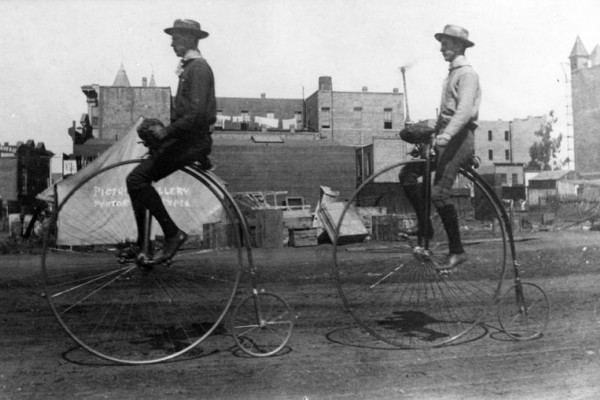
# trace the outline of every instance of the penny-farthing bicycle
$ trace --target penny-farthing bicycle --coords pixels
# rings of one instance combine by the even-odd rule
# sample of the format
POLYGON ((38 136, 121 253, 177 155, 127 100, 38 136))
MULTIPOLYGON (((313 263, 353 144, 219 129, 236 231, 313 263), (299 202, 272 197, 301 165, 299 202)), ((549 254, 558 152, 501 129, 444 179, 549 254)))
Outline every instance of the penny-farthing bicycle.
POLYGON ((428 157, 398 163, 381 170, 362 183, 346 203, 338 221, 334 246, 334 273, 339 293, 346 308, 360 326, 377 338, 391 345, 404 348, 421 348, 441 346, 457 340, 479 324, 483 325, 484 317, 496 310, 500 328, 510 337, 517 340, 532 339, 541 336, 549 319, 549 303, 546 295, 540 287, 532 283, 521 282, 510 220, 501 202, 489 183, 475 171, 472 164, 462 166, 452 199, 458 215, 460 234, 469 260, 453 270, 439 270, 448 251, 446 234, 439 217, 431 205, 430 195, 434 137, 429 134, 420 143, 428 157), (423 178, 423 185, 426 215, 432 219, 433 237, 410 236, 417 221, 416 212, 409 206, 400 206, 396 200, 401 194, 396 190, 377 188, 376 182, 399 176, 400 169, 411 163, 424 163, 427 172, 423 178), (372 231, 365 242, 348 244, 344 239, 344 228, 349 227, 362 211, 370 208, 385 210, 388 214, 372 218, 372 231), (511 273, 514 284, 503 290, 503 280, 511 273))
MULTIPOLYGON (((78 344, 95 355, 116 362, 130 364, 145 364, 169 360, 193 349, 210 335, 232 336, 239 348, 249 355, 260 357, 275 355, 286 346, 294 327, 294 316, 287 302, 278 295, 257 288, 256 276, 257 268, 253 262, 249 228, 238 205, 216 176, 195 166, 190 166, 176 172, 155 185, 167 208, 177 224, 191 236, 171 262, 155 265, 145 256, 129 263, 119 259, 114 255, 122 244, 135 241, 137 234, 135 221, 125 186, 125 177, 141 160, 130 160, 104 167, 88 175, 57 202, 45 240, 41 262, 46 296, 58 321, 78 344), (252 284, 252 293, 241 301, 234 311, 231 325, 224 323, 224 318, 234 300, 242 274, 248 274, 252 284)), ((155 221, 147 218, 145 253, 151 253, 159 247, 161 231, 155 221)))

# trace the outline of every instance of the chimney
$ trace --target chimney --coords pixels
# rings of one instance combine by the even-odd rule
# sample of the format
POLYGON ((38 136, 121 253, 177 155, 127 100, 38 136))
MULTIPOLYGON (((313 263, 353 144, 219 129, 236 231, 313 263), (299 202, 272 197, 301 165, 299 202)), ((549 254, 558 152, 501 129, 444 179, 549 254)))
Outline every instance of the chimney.
POLYGON ((261 99, 265 99, 266 97, 266 93, 261 93, 261 99))
POLYGON ((327 76, 323 76, 319 77, 319 90, 326 90, 331 91, 332 89, 332 78, 327 76))
POLYGON ((147 87, 147 79, 148 78, 144 77, 142 79, 142 87, 147 87))
POLYGON ((397 88, 393 88, 393 93, 399 93, 399 89, 397 88))
POLYGON ((367 86, 363 86, 362 88, 362 92, 368 92, 368 87, 367 86))

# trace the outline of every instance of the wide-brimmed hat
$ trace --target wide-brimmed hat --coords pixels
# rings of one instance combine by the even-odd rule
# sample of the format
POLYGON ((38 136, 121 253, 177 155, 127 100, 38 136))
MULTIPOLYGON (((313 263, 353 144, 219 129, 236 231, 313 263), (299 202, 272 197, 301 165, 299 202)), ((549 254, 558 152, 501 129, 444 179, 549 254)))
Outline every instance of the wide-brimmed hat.
POLYGON ((468 37, 469 35, 469 31, 462 27, 455 25, 446 25, 442 33, 437 33, 433 36, 440 42, 443 37, 447 37, 460 40, 467 46, 465 47, 470 47, 475 46, 473 42, 469 41, 468 37))
POLYGON ((200 39, 206 38, 210 34, 202 30, 200 24, 194 20, 186 19, 176 19, 173 24, 173 27, 167 28, 164 30, 167 34, 171 35, 175 32, 179 31, 191 33, 195 34, 196 37, 200 39))

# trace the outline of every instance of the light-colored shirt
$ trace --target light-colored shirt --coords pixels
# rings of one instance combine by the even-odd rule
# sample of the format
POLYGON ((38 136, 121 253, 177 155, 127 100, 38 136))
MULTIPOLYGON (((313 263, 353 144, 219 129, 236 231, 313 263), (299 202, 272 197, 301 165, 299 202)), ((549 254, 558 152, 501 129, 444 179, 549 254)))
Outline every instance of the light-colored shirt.
POLYGON ((438 134, 446 133, 452 137, 462 130, 471 122, 475 122, 478 118, 478 113, 481 100, 481 92, 478 75, 464 55, 458 55, 450 64, 449 69, 449 74, 444 83, 440 108, 440 112, 436 126, 438 130, 438 134))

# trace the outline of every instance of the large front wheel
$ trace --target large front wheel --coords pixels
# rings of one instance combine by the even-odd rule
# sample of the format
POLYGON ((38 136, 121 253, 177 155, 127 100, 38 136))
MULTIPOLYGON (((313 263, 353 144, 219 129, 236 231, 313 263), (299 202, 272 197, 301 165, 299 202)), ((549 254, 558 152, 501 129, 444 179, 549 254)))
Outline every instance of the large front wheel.
MULTIPOLYGON (((202 174, 192 170, 178 171, 156 184, 156 188, 175 223, 189 235, 189 239, 170 265, 156 265, 150 268, 139 262, 123 262, 114 254, 128 242, 135 242, 137 237, 136 224, 125 185, 125 178, 139 160, 111 165, 77 181, 70 187, 68 183, 58 186, 58 206, 52 216, 52 229, 47 232, 41 261, 47 299, 58 321, 76 342, 91 353, 112 361, 131 364, 143 364, 167 360, 191 350, 211 334, 227 334, 222 321, 234 297, 242 269, 249 260, 240 238, 240 219, 219 184, 212 183, 202 174)), ((150 250, 160 247, 162 232, 155 222, 152 227, 150 250)))
POLYGON ((480 322, 497 297, 505 268, 507 253, 507 236, 501 212, 484 181, 472 171, 462 171, 451 197, 458 219, 459 232, 469 260, 451 271, 438 271, 448 254, 448 239, 439 216, 433 206, 431 216, 434 234, 427 246, 416 237, 407 235, 417 223, 417 216, 397 180, 399 172, 408 163, 401 163, 385 169, 363 183, 341 209, 326 204, 323 212, 329 220, 338 222, 334 250, 334 274, 340 295, 346 308, 359 325, 378 339, 395 346, 409 348, 440 346, 462 337, 480 322), (361 225, 367 228, 362 234, 356 227, 361 225))

